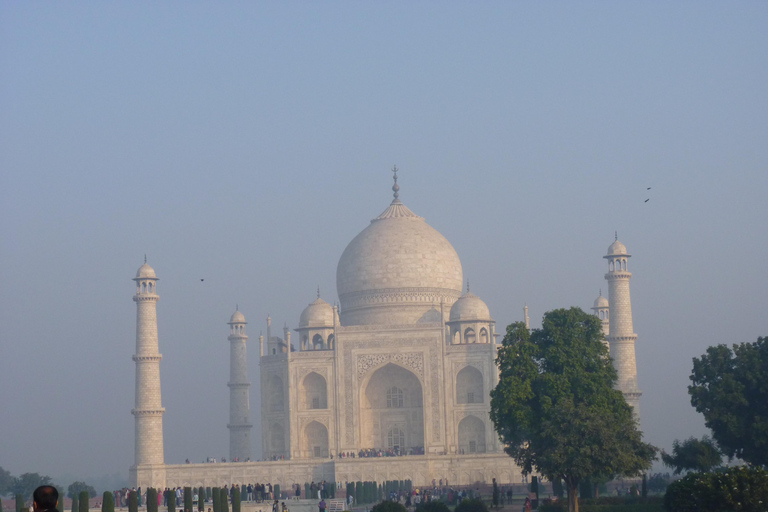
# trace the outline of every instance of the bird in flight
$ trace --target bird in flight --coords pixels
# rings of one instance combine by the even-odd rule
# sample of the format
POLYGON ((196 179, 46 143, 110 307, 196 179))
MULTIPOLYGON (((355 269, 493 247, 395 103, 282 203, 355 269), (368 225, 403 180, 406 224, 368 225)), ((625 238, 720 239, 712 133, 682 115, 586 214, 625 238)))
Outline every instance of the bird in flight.
POLYGON ((644 201, 645 203, 649 202, 649 199, 647 199, 644 201))
POLYGON ((202 282, 205 280, 202 278, 199 280, 202 282))

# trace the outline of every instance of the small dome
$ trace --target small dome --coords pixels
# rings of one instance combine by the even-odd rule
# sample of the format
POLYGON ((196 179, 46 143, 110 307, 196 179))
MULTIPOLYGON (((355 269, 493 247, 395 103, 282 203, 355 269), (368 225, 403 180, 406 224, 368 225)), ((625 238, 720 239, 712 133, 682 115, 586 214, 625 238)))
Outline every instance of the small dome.
POLYGON ((331 305, 322 299, 318 297, 315 301, 308 305, 301 314, 299 322, 299 328, 322 327, 333 327, 333 309, 331 305))
POLYGON ((232 315, 230 319, 229 323, 246 323, 244 315, 238 310, 236 310, 232 315))
POLYGON ((490 321, 492 320, 489 309, 483 300, 468 291, 458 299, 451 308, 450 315, 450 321, 467 321, 471 320, 490 321))
POLYGON ((604 296, 600 295, 594 302, 593 308, 607 308, 609 307, 609 303, 607 299, 604 296))
POLYGON ((628 255, 627 249, 624 244, 617 240, 616 239, 609 247, 607 252, 607 256, 624 255, 628 255))
POLYGON ((146 263, 146 261, 138 270, 136 276, 137 279, 148 278, 156 278, 156 274, 153 268, 146 263))

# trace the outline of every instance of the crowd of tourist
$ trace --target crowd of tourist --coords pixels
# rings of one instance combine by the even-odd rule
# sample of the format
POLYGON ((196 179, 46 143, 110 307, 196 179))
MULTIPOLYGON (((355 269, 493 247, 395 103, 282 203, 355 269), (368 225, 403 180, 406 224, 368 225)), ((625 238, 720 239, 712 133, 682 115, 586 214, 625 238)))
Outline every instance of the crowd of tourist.
POLYGON ((391 457, 411 455, 424 455, 424 447, 411 447, 406 449, 394 448, 382 448, 362 449, 357 452, 340 452, 338 455, 339 458, 357 458, 386 457, 391 457))

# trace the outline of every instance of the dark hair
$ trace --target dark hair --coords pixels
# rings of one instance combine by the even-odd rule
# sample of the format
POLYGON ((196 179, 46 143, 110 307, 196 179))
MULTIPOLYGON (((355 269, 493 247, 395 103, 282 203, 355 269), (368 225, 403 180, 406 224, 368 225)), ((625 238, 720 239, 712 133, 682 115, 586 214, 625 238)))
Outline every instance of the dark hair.
POLYGON ((33 500, 41 510, 47 510, 56 509, 59 495, 57 490, 55 487, 48 485, 44 485, 36 488, 33 494, 33 500))

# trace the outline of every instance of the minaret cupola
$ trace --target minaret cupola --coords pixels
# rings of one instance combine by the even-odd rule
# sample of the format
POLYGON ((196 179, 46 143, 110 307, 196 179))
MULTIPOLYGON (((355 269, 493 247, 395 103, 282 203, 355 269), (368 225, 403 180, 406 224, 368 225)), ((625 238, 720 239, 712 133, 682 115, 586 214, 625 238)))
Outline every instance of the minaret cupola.
POLYGON ((494 339, 494 330, 495 322, 491 317, 489 309, 484 301, 469 291, 469 282, 467 282, 467 292, 460 297, 451 307, 449 319, 446 323, 449 329, 449 344, 470 344, 479 343, 483 344, 492 343, 494 339))

